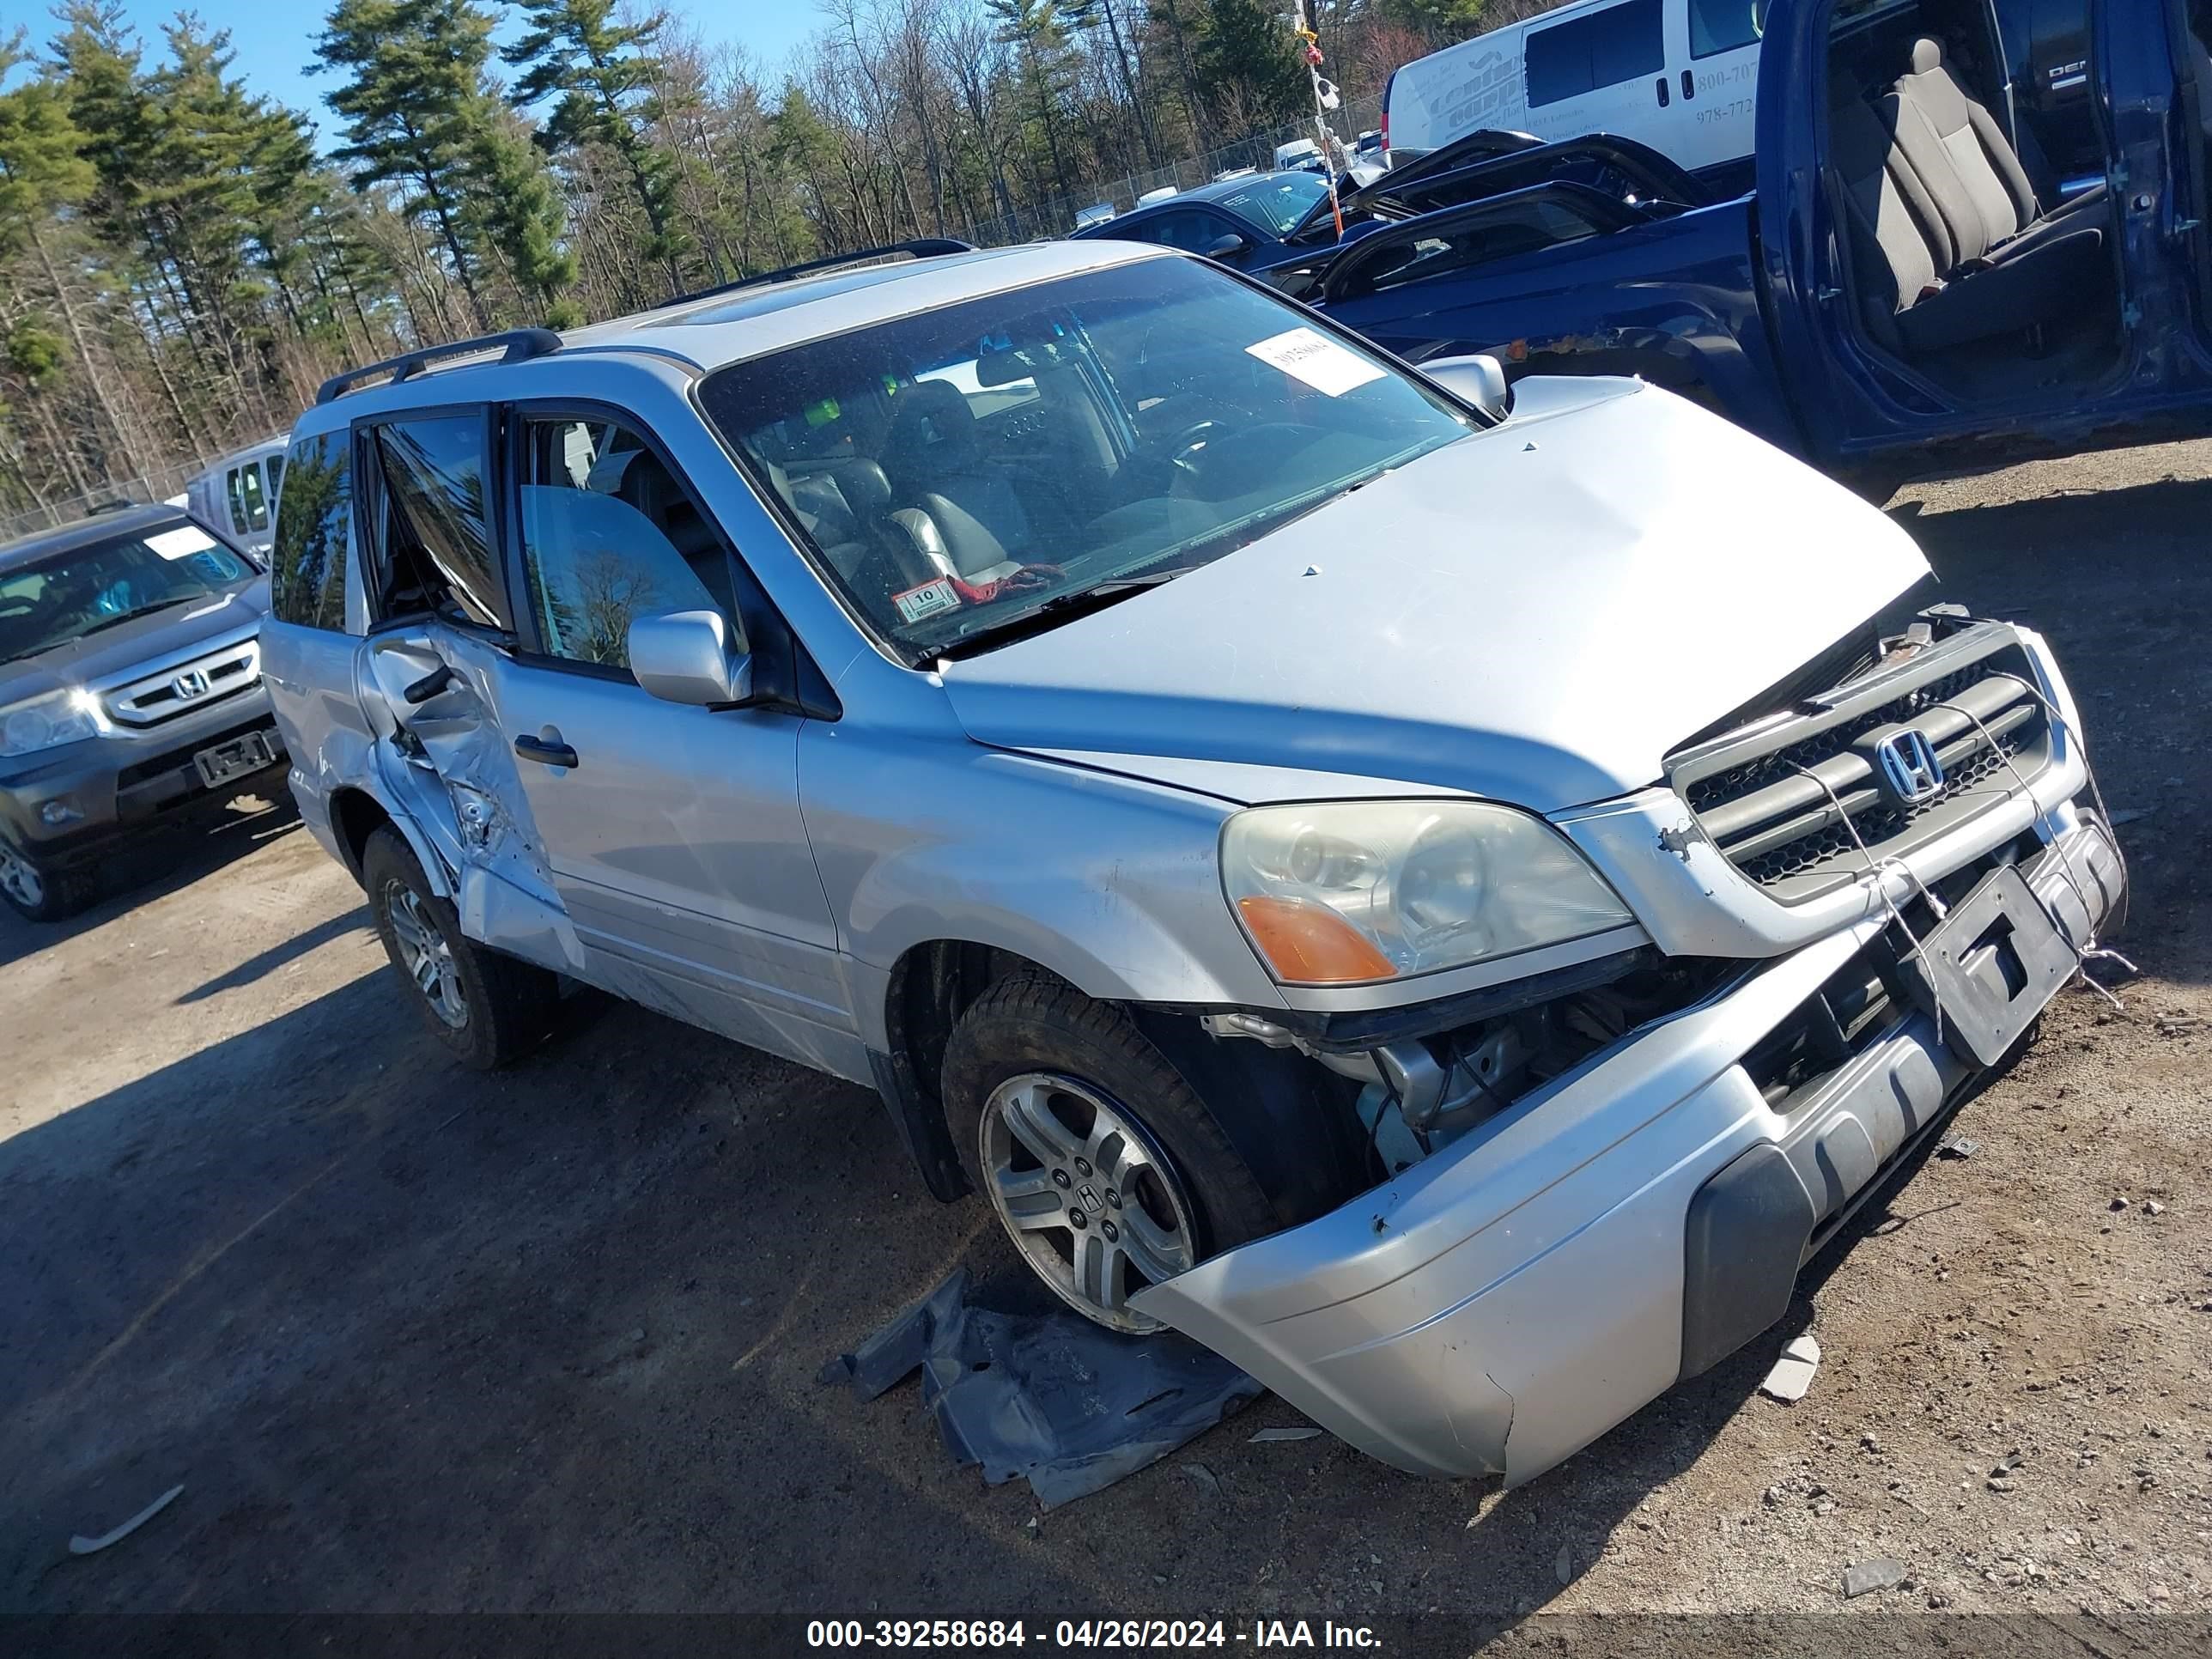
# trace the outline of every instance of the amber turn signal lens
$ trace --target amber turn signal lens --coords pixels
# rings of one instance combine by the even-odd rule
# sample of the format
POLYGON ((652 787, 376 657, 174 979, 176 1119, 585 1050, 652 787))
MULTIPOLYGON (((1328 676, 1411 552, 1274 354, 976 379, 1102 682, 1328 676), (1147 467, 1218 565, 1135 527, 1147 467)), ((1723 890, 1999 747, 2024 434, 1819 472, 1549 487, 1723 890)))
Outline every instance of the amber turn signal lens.
POLYGON ((1279 979, 1285 982, 1317 985, 1365 982, 1396 976, 1395 966, 1372 944, 1328 907, 1304 900, 1255 895, 1238 899, 1238 908, 1248 932, 1279 979))

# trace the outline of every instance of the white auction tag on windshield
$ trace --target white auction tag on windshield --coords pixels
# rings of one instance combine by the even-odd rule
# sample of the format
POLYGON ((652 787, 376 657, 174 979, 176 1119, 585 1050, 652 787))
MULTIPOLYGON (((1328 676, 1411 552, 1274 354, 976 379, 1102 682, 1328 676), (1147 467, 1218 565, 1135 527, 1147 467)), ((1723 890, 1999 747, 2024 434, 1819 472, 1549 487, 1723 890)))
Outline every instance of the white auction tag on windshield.
POLYGON ((1383 376, 1382 369, 1310 327, 1299 326, 1246 347, 1245 351, 1326 394, 1334 398, 1383 376))
POLYGON ((961 599, 949 580, 942 577, 896 594, 892 600, 903 621, 909 624, 958 607, 961 599))
POLYGON ((217 546, 215 538, 196 526, 186 526, 149 535, 143 538, 148 547, 166 559, 179 559, 217 546))

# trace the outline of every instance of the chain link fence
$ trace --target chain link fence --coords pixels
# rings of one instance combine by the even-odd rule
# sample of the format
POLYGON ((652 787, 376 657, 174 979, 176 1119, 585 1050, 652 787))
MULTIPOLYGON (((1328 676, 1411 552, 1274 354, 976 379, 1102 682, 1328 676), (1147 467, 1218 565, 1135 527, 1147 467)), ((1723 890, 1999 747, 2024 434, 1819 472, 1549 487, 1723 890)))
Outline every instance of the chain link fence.
POLYGON ((183 462, 124 479, 112 480, 84 494, 50 500, 46 504, 0 514, 0 543, 76 522, 101 507, 120 501, 157 502, 184 495, 190 480, 207 469, 216 457, 205 459, 183 462))
MULTIPOLYGON (((1060 198, 1042 205, 975 221, 950 233, 981 247, 1065 236, 1075 228, 1075 214, 1095 205, 1110 207, 1117 216, 1133 210, 1141 197, 1158 190, 1187 191, 1239 168, 1270 169, 1277 146, 1316 137, 1311 117, 1251 135, 1165 167, 1114 181, 1081 200, 1060 198)), ((1350 100, 1328 117, 1329 130, 1350 149, 1359 133, 1379 127, 1382 110, 1379 94, 1350 100)))

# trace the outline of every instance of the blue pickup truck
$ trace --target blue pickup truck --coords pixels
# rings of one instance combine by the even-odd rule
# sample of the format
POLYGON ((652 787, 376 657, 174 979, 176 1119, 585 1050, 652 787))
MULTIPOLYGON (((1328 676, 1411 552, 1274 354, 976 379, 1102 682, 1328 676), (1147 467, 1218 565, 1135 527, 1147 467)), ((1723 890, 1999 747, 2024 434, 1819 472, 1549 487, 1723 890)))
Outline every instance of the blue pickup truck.
POLYGON ((1347 234, 1316 219, 1260 275, 1411 361, 1486 351, 1510 374, 1635 374, 1696 398, 1821 468, 1876 490, 1906 478, 2212 429, 2212 216, 2207 122, 2212 119, 2212 0, 2101 0, 2083 64, 2103 169, 2057 179, 2044 156, 2080 146, 2034 131, 2035 101, 2020 94, 1990 0, 1771 0, 1759 60, 1756 189, 1723 201, 1648 149, 1601 135, 1548 146, 1508 134, 1482 134, 1388 175, 1347 201, 1347 234))

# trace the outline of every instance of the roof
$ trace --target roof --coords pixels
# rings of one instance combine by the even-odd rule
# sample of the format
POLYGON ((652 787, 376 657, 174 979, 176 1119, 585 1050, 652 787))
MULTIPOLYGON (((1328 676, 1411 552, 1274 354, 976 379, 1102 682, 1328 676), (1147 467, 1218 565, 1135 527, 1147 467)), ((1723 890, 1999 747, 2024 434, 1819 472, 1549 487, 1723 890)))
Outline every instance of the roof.
POLYGON ((221 470, 242 460, 271 451, 282 450, 289 441, 287 434, 278 433, 252 442, 241 445, 223 453, 209 461, 201 470, 201 476, 221 470))
POLYGON ((836 270, 783 283, 760 284, 586 327, 562 336, 563 349, 633 347, 676 354, 702 371, 780 350, 788 346, 1057 277, 1076 275, 1160 254, 1158 249, 1058 240, 836 270))
POLYGON ((73 523, 0 544, 0 568, 16 567, 84 546, 186 519, 188 515, 183 508, 156 503, 127 507, 100 513, 73 523))
MULTIPOLYGON (((787 280, 742 285, 562 332, 558 345, 501 366, 503 375, 525 375, 533 384, 580 353, 630 353, 676 362, 702 374, 816 339, 1050 280, 1150 258, 1184 257, 1143 244, 1060 240, 835 269, 787 280)), ((506 349, 504 336, 478 353, 463 349, 403 382, 368 386, 317 404, 302 416, 299 431, 321 431, 343 424, 358 413, 484 393, 457 386, 438 386, 446 375, 491 366, 506 349)))
MULTIPOLYGON (((1127 219, 1170 207, 1181 208, 1194 202, 1214 202, 1250 191, 1276 179, 1319 177, 1301 168, 1244 172, 1230 179, 1212 180, 1155 202, 1141 202, 1119 218, 1127 219)), ((1083 226, 1075 234, 1085 240, 1110 238, 1115 233, 1106 227, 1115 221, 1083 226)))

